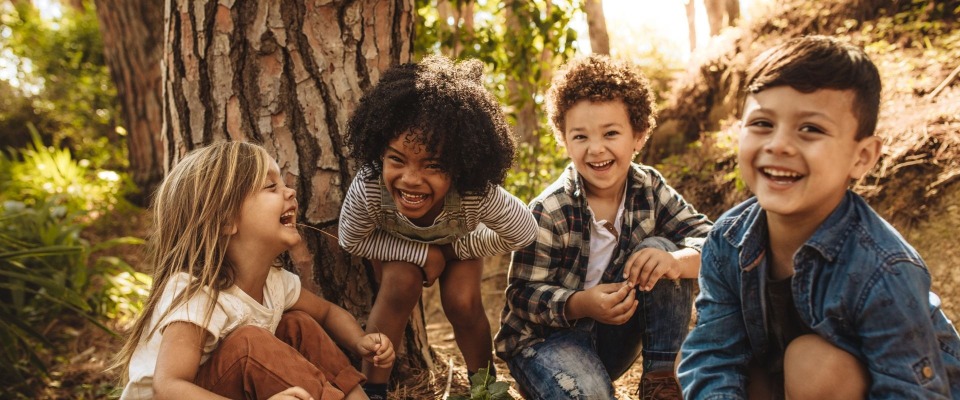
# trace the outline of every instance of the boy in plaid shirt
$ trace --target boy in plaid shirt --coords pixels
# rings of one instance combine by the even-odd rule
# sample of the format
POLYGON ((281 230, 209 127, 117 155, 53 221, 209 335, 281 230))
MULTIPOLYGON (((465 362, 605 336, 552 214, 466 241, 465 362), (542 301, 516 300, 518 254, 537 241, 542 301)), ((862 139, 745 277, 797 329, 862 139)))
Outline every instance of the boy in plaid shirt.
POLYGON ((546 100, 552 129, 572 160, 559 179, 529 204, 538 222, 537 240, 514 254, 508 278, 507 299, 495 343, 498 356, 505 359, 520 389, 529 398, 615 398, 611 382, 624 373, 643 351, 644 373, 639 387, 641 398, 681 399, 673 366, 690 321, 693 285, 700 268, 700 249, 712 223, 684 200, 655 169, 631 162, 649 138, 656 116, 648 83, 636 67, 596 55, 572 61, 554 79, 546 100))

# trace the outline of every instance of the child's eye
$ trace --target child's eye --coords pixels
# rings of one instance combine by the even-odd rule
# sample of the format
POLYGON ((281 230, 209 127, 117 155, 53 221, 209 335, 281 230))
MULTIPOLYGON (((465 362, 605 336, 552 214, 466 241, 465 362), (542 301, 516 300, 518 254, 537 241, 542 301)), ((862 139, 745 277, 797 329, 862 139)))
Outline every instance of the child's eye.
POLYGON ((605 133, 605 136, 615 136, 619 134, 621 132, 615 131, 609 131, 605 133))
POLYGON ((576 134, 572 136, 571 140, 582 140, 586 139, 586 136, 582 134, 576 134))
POLYGON ((267 190, 271 190, 272 191, 276 189, 278 185, 274 182, 270 182, 269 184, 265 186, 266 191, 267 190))
POLYGON ((432 163, 427 165, 427 168, 432 170, 441 171, 443 170, 443 166, 441 164, 437 163, 432 163))
POLYGON ((391 155, 389 156, 387 156, 386 159, 392 162, 397 163, 402 163, 402 161, 399 157, 391 155))
POLYGON ((747 127, 754 128, 764 128, 768 129, 773 127, 772 123, 768 121, 764 120, 754 120, 752 121, 748 121, 747 126, 747 127))
POLYGON ((800 130, 801 132, 810 133, 825 133, 825 130, 817 126, 807 124, 809 125, 805 125, 801 126, 800 130))

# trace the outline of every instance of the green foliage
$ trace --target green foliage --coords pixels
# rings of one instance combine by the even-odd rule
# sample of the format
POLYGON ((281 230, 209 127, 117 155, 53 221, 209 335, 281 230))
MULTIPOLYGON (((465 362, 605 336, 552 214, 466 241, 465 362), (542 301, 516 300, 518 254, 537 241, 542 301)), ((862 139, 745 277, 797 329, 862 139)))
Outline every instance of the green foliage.
POLYGON ((107 171, 92 171, 85 160, 75 161, 69 151, 44 146, 35 130, 32 144, 21 151, 11 150, 8 154, 0 153, 0 278, 0 377, 0 384, 11 385, 45 374, 50 354, 57 345, 53 327, 59 323, 79 318, 109 331, 102 322, 105 318, 130 319, 137 313, 147 278, 116 257, 92 257, 95 253, 118 245, 141 244, 142 240, 134 238, 120 238, 92 244, 81 237, 81 231, 100 215, 117 211, 123 191, 119 181, 107 171))
POLYGON ((449 400, 505 400, 512 399, 508 392, 509 388, 509 384, 505 382, 497 382, 495 376, 491 376, 488 368, 480 368, 477 372, 470 377, 471 387, 469 397, 462 395, 450 395, 449 400))
POLYGON ((44 18, 30 1, 6 2, 0 5, 0 48, 5 49, 0 55, 0 63, 12 66, 15 73, 0 84, 0 124, 0 144, 17 148, 25 144, 21 139, 29 136, 25 128, 29 122, 48 135, 43 140, 57 147, 70 147, 79 158, 112 169, 120 169, 127 166, 126 148, 124 130, 117 126, 118 105, 116 99, 116 91, 105 62, 97 18, 90 0, 80 2, 84 9, 77 9, 67 4, 53 3, 62 9, 62 17, 44 18))
POLYGON ((517 166, 508 172, 504 185, 506 190, 525 202, 529 202, 540 193, 551 183, 556 180, 559 174, 568 163, 566 153, 556 141, 554 136, 547 129, 541 129, 540 133, 536 136, 539 142, 536 146, 526 143, 518 143, 517 166))
POLYGON ((121 175, 109 170, 91 171, 91 161, 84 159, 74 160, 69 149, 48 147, 42 143, 39 133, 30 126, 32 143, 19 151, 13 151, 10 159, 6 161, 10 178, 0 185, 0 190, 32 207, 49 202, 66 209, 79 212, 76 218, 96 217, 119 206, 123 191, 130 188, 125 187, 121 175))

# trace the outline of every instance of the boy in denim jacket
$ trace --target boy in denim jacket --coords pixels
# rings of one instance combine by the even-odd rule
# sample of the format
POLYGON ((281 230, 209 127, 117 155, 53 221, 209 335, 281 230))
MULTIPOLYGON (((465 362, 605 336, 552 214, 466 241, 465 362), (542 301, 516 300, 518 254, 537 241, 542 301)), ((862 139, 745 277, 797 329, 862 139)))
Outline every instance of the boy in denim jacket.
POLYGON ((960 340, 955 329, 940 308, 939 298, 930 291, 930 276, 920 256, 895 229, 874 212, 862 198, 848 189, 849 183, 864 176, 878 161, 882 140, 874 135, 880 100, 880 79, 877 69, 861 49, 828 37, 815 36, 793 39, 760 55, 748 69, 740 139, 739 164, 742 177, 755 196, 725 213, 712 230, 703 249, 697 324, 683 345, 679 376, 687 399, 789 398, 794 399, 918 398, 927 399, 960 398, 960 340))
POLYGON ((538 225, 535 242, 513 254, 500 330, 495 339, 497 354, 505 360, 522 393, 529 399, 614 399, 612 381, 624 373, 637 358, 642 341, 644 374, 641 380, 642 398, 681 399, 674 371, 675 360, 688 329, 693 301, 692 288, 700 266, 699 250, 712 224, 669 186, 655 169, 631 162, 647 141, 654 122, 654 110, 649 85, 637 68, 599 55, 571 61, 554 79, 546 100, 553 130, 572 162, 559 179, 529 204, 538 225))

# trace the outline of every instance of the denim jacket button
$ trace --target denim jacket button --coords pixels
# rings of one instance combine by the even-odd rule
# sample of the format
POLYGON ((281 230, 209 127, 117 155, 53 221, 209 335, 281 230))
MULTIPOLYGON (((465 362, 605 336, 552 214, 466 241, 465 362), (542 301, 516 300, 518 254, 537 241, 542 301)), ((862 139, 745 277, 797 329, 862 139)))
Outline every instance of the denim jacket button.
POLYGON ((929 366, 924 366, 922 369, 922 373, 925 378, 929 379, 933 377, 934 373, 932 367, 928 365, 929 366))

